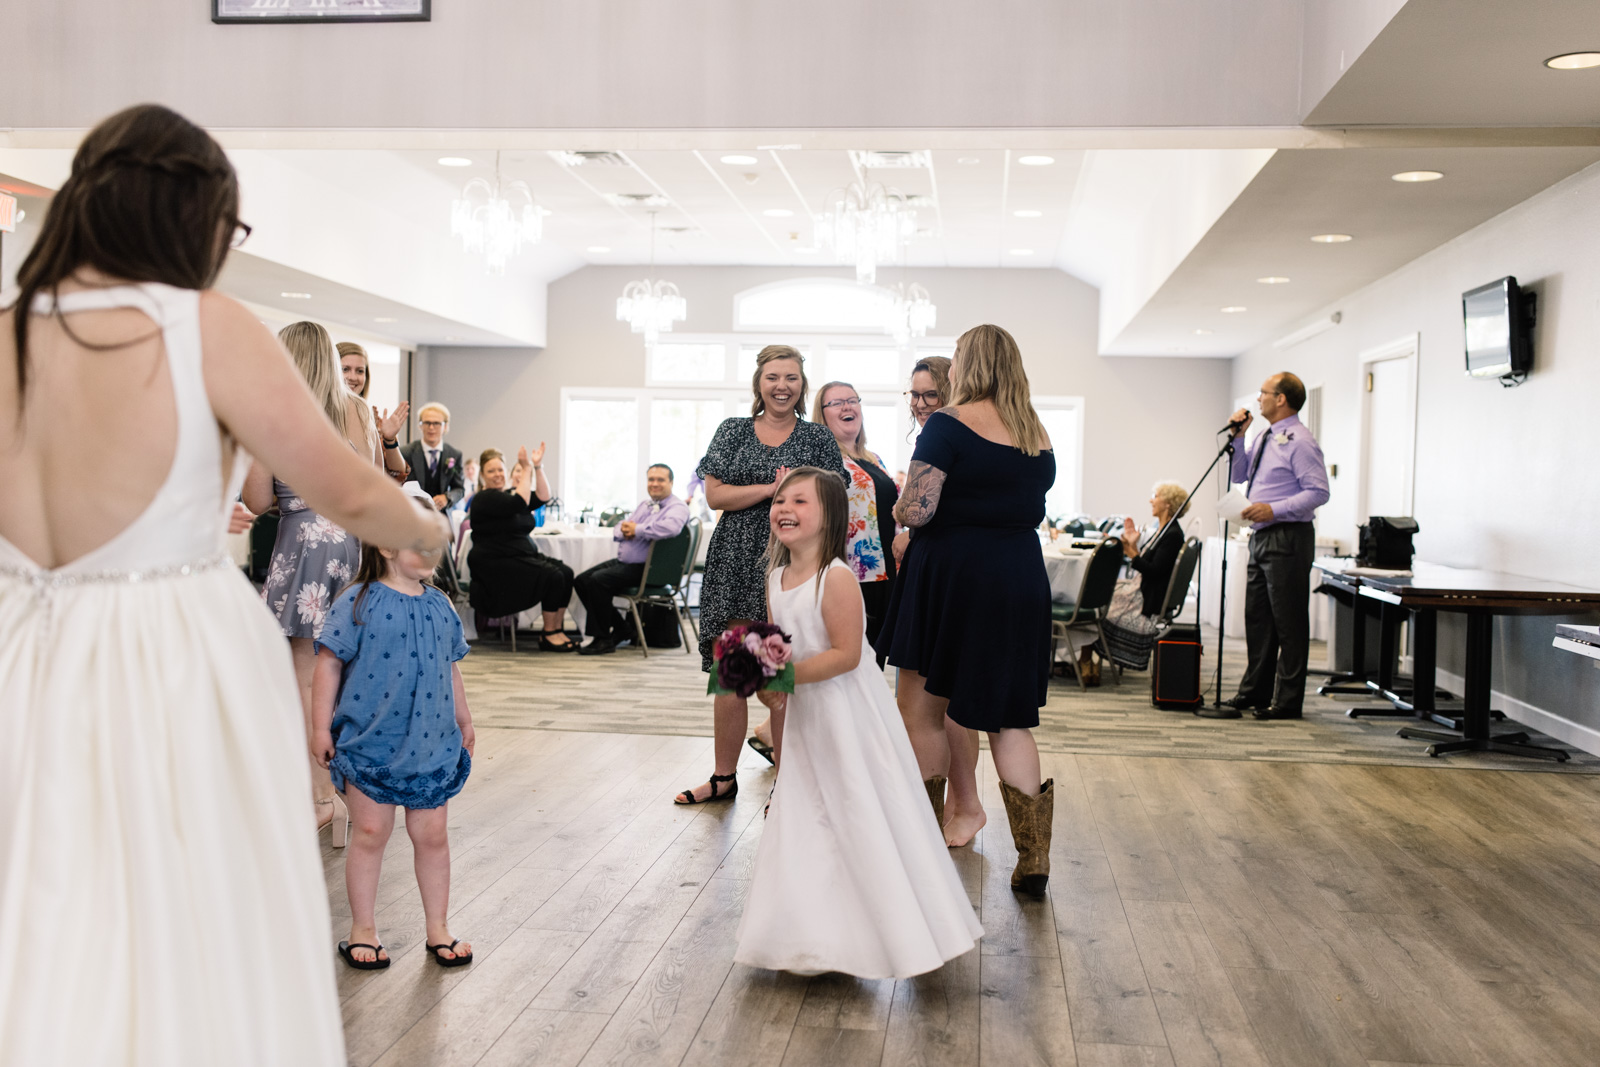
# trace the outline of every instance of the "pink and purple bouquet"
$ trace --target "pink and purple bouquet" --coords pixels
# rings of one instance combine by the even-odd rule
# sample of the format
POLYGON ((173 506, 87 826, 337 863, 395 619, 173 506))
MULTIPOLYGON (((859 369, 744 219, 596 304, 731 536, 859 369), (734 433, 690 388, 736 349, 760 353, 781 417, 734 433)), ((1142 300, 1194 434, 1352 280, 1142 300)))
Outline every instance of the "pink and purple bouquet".
POLYGON ((774 624, 763 622, 747 622, 732 625, 719 636, 713 646, 713 667, 708 680, 708 694, 734 694, 747 698, 760 689, 789 693, 794 692, 794 670, 789 636, 774 624))

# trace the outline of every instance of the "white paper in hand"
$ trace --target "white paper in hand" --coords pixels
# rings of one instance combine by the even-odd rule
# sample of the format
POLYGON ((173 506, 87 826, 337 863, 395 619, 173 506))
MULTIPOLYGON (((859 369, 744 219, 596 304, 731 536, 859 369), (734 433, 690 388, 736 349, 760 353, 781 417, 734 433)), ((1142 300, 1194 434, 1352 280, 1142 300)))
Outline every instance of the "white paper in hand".
POLYGON ((1226 521, 1237 523, 1242 521, 1242 513, 1251 503, 1242 490, 1235 486, 1222 498, 1217 503, 1216 510, 1219 517, 1226 521))

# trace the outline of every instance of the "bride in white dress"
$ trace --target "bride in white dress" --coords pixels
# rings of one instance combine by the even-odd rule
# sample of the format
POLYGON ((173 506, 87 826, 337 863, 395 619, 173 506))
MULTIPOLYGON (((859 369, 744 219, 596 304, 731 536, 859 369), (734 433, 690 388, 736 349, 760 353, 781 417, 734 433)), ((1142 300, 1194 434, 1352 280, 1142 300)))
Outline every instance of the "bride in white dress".
POLYGON ((843 482, 831 472, 803 467, 788 475, 773 498, 771 520, 780 566, 769 576, 768 603, 772 621, 790 635, 797 683, 784 711, 773 713, 780 767, 738 936, 735 961, 751 966, 802 973, 840 972, 870 979, 917 976, 971 950, 982 932, 930 807, 903 721, 864 636, 865 616, 856 575, 843 560, 848 504, 843 482))
POLYGON ((0 313, 0 749, 0 1065, 344 1065, 326 890, 310 811, 307 748, 289 652, 259 597, 224 552, 224 530, 247 451, 287 476, 311 506, 358 537, 384 546, 440 548, 448 533, 335 435, 281 347, 246 308, 210 290, 240 225, 237 180, 221 149, 201 130, 165 108, 144 106, 113 115, 87 136, 18 276, 19 299, 0 313))

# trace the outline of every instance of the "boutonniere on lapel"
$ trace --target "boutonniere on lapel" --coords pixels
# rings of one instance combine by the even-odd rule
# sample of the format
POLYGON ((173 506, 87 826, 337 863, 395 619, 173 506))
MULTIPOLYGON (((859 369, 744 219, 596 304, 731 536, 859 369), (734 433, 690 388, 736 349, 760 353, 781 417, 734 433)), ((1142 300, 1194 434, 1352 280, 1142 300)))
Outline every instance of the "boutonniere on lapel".
POLYGON ((1294 436, 1292 432, 1281 432, 1274 435, 1275 442, 1280 445, 1284 445, 1293 440, 1294 436))
POLYGON ((456 459, 453 457, 451 457, 446 460, 446 469, 453 469, 456 465, 456 459))

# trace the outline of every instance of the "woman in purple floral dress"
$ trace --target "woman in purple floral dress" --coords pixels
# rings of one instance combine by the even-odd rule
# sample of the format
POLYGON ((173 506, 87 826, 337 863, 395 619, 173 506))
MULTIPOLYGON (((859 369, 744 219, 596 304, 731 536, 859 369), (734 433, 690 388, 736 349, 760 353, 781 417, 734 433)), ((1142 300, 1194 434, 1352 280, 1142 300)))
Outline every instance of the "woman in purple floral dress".
MULTIPOLYGON (((335 596, 354 576, 360 553, 359 542, 339 525, 309 509, 294 490, 257 462, 246 477, 244 504, 258 514, 276 503, 281 515, 263 594, 291 648, 309 739, 313 645, 335 596)), ((337 354, 326 330, 317 323, 299 322, 286 327, 278 336, 338 434, 360 455, 373 456, 375 436, 392 441, 403 422, 403 408, 377 423, 364 401, 345 386, 337 354)), ((334 791, 329 772, 309 759, 319 828, 343 816, 343 802, 334 791)))

